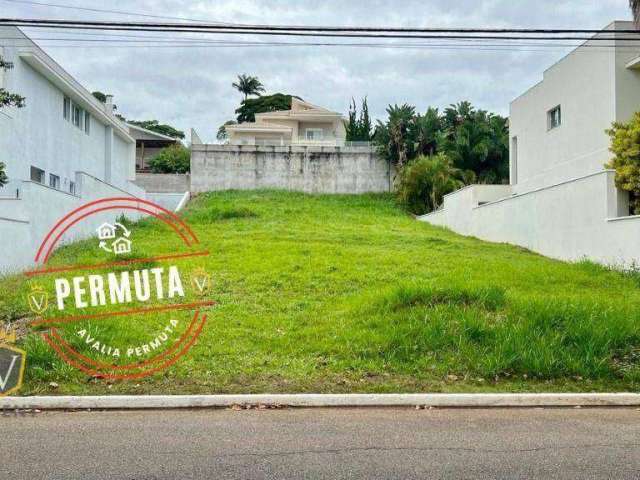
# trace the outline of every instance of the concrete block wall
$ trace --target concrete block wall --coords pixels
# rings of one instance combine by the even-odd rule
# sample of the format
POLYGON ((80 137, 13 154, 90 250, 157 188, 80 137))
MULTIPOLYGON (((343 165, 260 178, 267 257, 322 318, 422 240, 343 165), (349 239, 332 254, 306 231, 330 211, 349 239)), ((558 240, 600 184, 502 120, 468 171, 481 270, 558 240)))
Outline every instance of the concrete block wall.
POLYGON ((277 146, 215 145, 192 145, 191 170, 191 193, 231 189, 247 190, 265 188, 273 188, 316 193, 345 193, 356 194, 370 192, 387 192, 391 190, 393 173, 388 162, 380 157, 371 147, 315 147, 293 146, 281 147, 277 146))
POLYGON ((183 193, 190 190, 190 174, 170 174, 140 173, 140 172, 136 174, 135 183, 146 191, 156 193, 183 193))

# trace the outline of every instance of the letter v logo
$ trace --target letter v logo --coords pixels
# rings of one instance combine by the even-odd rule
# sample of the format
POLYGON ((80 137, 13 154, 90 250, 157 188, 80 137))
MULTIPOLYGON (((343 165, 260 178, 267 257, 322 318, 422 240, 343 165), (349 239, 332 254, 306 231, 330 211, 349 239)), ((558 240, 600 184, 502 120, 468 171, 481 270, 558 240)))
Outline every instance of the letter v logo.
POLYGON ((16 361, 21 357, 18 355, 13 355, 12 358, 10 365, 8 369, 4 378, 2 376, 0 372, 0 392, 5 390, 6 388, 7 383, 15 366, 16 361))
POLYGON ((0 344, 0 397, 16 391, 20 389, 22 385, 26 359, 26 352, 12 346, 0 344))

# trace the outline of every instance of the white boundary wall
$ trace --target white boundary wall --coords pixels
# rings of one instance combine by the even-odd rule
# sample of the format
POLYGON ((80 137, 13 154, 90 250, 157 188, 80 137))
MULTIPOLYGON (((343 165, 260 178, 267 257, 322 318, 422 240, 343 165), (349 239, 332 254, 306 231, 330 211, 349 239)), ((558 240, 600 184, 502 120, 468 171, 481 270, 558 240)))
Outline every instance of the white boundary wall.
MULTIPOLYGON (((146 199, 145 191, 130 183, 127 191, 115 187, 83 172, 76 172, 76 179, 81 195, 74 195, 30 181, 21 181, 19 188, 19 198, 5 196, 0 198, 0 274, 14 272, 31 267, 37 250, 44 237, 60 218, 79 206, 97 199, 116 196, 146 199)), ((130 210, 114 211, 116 210, 97 214, 86 221, 80 222, 61 238, 61 244, 93 235, 96 227, 105 221, 112 221, 122 214, 133 220, 140 218, 140 213, 130 210)))
POLYGON ((423 216, 418 219, 436 225, 447 227, 458 233, 494 242, 503 242, 521 246, 550 257, 573 261, 585 258, 601 263, 618 266, 627 266, 640 263, 640 216, 620 216, 628 207, 628 200, 624 194, 616 189, 614 182, 615 171, 607 170, 576 179, 512 196, 512 186, 484 185, 471 185, 446 196, 443 209, 423 216))

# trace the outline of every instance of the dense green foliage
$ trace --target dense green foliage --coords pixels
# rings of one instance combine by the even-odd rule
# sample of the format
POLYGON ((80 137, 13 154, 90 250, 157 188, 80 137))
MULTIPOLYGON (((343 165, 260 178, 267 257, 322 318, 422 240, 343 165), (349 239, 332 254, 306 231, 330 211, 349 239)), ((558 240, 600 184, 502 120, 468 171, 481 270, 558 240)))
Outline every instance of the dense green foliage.
MULTIPOLYGON (((210 251, 212 255, 180 260, 186 272, 203 265, 212 276, 211 299, 216 301, 200 338, 188 354, 167 370, 149 378, 112 382, 90 377, 65 364, 35 331, 20 338, 18 346, 27 350, 26 383, 20 394, 87 394, 316 392, 637 391, 640 387, 640 289, 637 278, 587 263, 570 264, 542 257, 517 247, 479 241, 414 220, 399 208, 391 195, 307 195, 288 191, 212 192, 195 197, 181 214, 201 239, 197 249, 210 251)), ((147 255, 180 251, 182 242, 163 222, 148 219, 132 225, 136 251, 147 255)), ((0 279, 0 321, 26 325, 30 319, 25 299, 30 287, 28 277, 17 275, 0 279)), ((94 238, 56 249, 51 266, 107 262, 108 254, 98 252, 94 238)), ((134 334, 148 340, 149 327, 120 316, 97 327, 109 345, 128 344, 134 334), (108 328, 108 322, 121 322, 128 330, 108 328)), ((53 282, 58 272, 45 280, 53 282)))
POLYGON ((191 153, 189 149, 178 143, 165 148, 149 161, 149 165, 153 173, 186 173, 190 171, 190 157, 191 153))
MULTIPOLYGON (((96 91, 92 92, 92 94, 94 97, 102 103, 106 103, 106 99, 107 95, 104 93, 100 91, 96 91)), ((113 105, 113 110, 116 111, 117 109, 117 105, 113 105)))
POLYGON ((508 183, 509 177, 509 160, 508 123, 506 118, 481 110, 475 110, 469 102, 461 102, 444 110, 441 120, 441 138, 439 150, 445 152, 452 161, 455 167, 468 172, 473 172, 475 176, 474 181, 481 183, 508 183))
POLYGON ((230 125, 235 125, 238 123, 237 122, 233 120, 229 120, 219 127, 218 131, 216 136, 217 140, 222 141, 227 140, 228 136, 228 134, 226 130, 226 127, 230 125))
POLYGON ((401 168, 411 159, 415 157, 414 151, 415 147, 414 134, 415 107, 406 104, 400 106, 396 105, 390 105, 386 110, 388 117, 387 122, 378 121, 374 137, 379 153, 387 159, 393 164, 401 168))
POLYGON ((264 87, 257 77, 244 74, 242 75, 238 75, 238 79, 237 82, 233 82, 232 86, 244 95, 244 100, 246 100, 249 95, 255 95, 260 96, 261 93, 265 91, 264 87))
POLYGON ((415 107, 405 104, 401 106, 394 105, 387 108, 388 119, 384 122, 378 121, 374 139, 381 154, 395 164, 400 167, 420 155, 430 155, 442 152, 452 161, 454 167, 465 172, 465 178, 481 183, 508 183, 508 127, 506 118, 481 110, 477 110, 467 101, 446 108, 441 115, 437 108, 429 107, 424 115, 416 114, 415 107))
POLYGON ((148 130, 156 132, 163 135, 178 139, 184 139, 185 137, 184 132, 177 129, 170 125, 166 124, 162 124, 157 120, 147 120, 141 121, 131 120, 127 120, 128 123, 144 128, 148 130))
POLYGON ((346 141, 358 141, 367 142, 372 139, 372 126, 366 97, 362 99, 360 115, 358 115, 355 99, 352 98, 348 115, 348 120, 345 126, 346 130, 346 141))
POLYGON ((640 214, 640 112, 636 112, 629 122, 623 123, 616 122, 607 132, 611 139, 611 144, 610 149, 614 156, 610 162, 605 166, 616 170, 615 181, 618 188, 629 192, 630 207, 633 214, 640 214))
POLYGON ((445 195, 462 187, 464 183, 461 177, 461 171, 453 167, 451 160, 443 152, 432 156, 420 156, 405 166, 401 171, 397 182, 396 191, 400 201, 412 214, 421 215, 435 210, 440 206, 445 195))
POLYGON ((243 100, 239 108, 235 112, 237 115, 237 123, 250 122, 255 122, 255 113, 261 113, 282 110, 291 110, 291 95, 286 95, 281 93, 277 93, 272 95, 266 95, 255 98, 251 98, 243 100))
POLYGON ((6 165, 2 162, 0 162, 0 188, 8 183, 8 178, 5 171, 6 165))

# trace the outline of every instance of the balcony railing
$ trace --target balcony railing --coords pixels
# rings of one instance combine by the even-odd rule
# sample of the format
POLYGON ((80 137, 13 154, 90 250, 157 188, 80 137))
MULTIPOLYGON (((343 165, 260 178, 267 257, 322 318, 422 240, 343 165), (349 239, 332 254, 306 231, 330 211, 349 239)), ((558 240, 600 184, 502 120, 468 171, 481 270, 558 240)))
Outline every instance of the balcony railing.
POLYGON ((289 140, 272 140, 258 139, 253 143, 232 143, 235 145, 275 146, 273 147, 282 146, 304 146, 327 147, 342 147, 353 148, 357 147, 366 148, 370 148, 373 146, 372 142, 335 140, 312 140, 300 139, 297 141, 293 142, 289 140))

